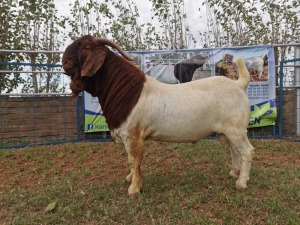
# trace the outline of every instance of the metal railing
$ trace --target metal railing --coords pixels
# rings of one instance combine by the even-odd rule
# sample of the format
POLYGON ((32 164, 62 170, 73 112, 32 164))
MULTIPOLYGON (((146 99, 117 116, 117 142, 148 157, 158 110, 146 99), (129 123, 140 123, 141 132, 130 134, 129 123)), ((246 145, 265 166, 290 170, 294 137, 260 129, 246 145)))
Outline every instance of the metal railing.
MULTIPOLYGON (((294 59, 279 61, 279 65, 275 65, 279 68, 279 74, 278 99, 279 103, 278 108, 278 125, 271 127, 263 127, 259 132, 255 129, 250 131, 251 136, 255 138, 266 138, 270 137, 277 138, 290 138, 299 141, 300 124, 299 120, 300 116, 300 84, 297 79, 300 79, 300 75, 296 68, 300 68, 300 64, 290 65, 290 63, 300 62, 299 58, 294 59), (295 105, 291 106, 294 107, 296 120, 294 122, 284 120, 283 106, 285 91, 288 89, 295 89, 295 105), (284 81, 285 75, 284 68, 289 68, 295 71, 293 85, 286 85, 284 81), (283 130, 285 123, 295 123, 297 126, 296 132, 294 136, 286 135, 284 129, 283 130)), ((40 110, 45 112, 50 117, 55 115, 49 105, 47 110, 47 104, 52 104, 52 101, 62 101, 66 110, 69 107, 74 107, 73 111, 76 115, 74 121, 68 121, 68 126, 73 123, 72 127, 75 128, 76 132, 69 136, 66 134, 62 135, 54 128, 59 125, 49 123, 50 128, 57 133, 60 140, 53 141, 56 137, 50 132, 48 136, 41 136, 34 140, 25 141, 20 134, 20 141, 18 141, 13 144, 7 143, 8 139, 3 138, 3 134, 0 134, 0 148, 15 147, 21 147, 39 144, 53 144, 71 141, 92 140, 107 140, 108 134, 86 134, 83 132, 84 108, 81 96, 76 99, 76 103, 69 105, 66 102, 70 100, 62 99, 70 97, 65 93, 0 93, 0 125, 2 130, 5 118, 8 114, 3 114, 3 111, 8 109, 4 107, 6 101, 9 99, 16 102, 23 98, 35 97, 47 99, 44 108, 41 107, 40 110), (61 96, 61 100, 57 99, 61 96)), ((150 51, 129 51, 128 54, 132 54, 140 57, 141 68, 144 69, 146 54, 161 54, 201 52, 204 49, 184 49, 186 50, 150 51)), ((40 71, 33 71, 29 69, 23 70, 0 70, 0 75, 5 74, 21 73, 27 76, 31 73, 36 72, 42 74, 51 73, 62 74, 63 70, 58 70, 50 71, 46 70, 40 71)), ((6 50, 0 49, 0 53, 22 53, 26 54, 30 53, 47 54, 62 54, 62 51, 40 51, 6 50)), ((46 67, 50 64, 40 63, 31 64, 29 63, 6 62, 6 65, 17 65, 28 66, 46 67)), ((300 46, 300 42, 295 44, 289 44, 275 45, 275 47, 300 46)), ((69 111, 65 111, 65 114, 59 114, 66 120, 70 113, 69 111)), ((13 107, 23 113, 18 107, 22 107, 22 104, 17 104, 13 107)), ((50 65, 51 68, 61 68, 60 64, 50 65)), ((31 111, 36 115, 43 117, 44 115, 40 114, 32 109, 31 111)), ((0 62, 0 66, 5 64, 4 62, 0 62)), ((213 49, 205 49, 206 52, 213 49)), ((32 129, 38 129, 34 125, 32 129)), ((46 135, 48 133, 44 130, 43 131, 46 135)), ((54 103, 52 107, 56 107, 54 103)))

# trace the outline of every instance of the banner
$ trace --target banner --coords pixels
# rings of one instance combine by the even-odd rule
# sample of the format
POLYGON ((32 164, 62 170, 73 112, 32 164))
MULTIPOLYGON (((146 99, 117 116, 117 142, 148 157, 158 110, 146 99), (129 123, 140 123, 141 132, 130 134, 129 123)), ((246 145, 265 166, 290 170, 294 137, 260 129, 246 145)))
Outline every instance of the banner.
POLYGON ((102 115, 103 113, 97 97, 93 97, 88 93, 84 91, 84 104, 85 108, 84 113, 85 111, 84 120, 85 120, 84 127, 84 131, 87 132, 98 132, 109 131, 108 126, 105 121, 105 117, 102 115))
POLYGON ((248 128, 267 126, 271 125, 275 125, 276 115, 277 117, 276 100, 276 84, 275 67, 274 48, 270 46, 255 46, 253 47, 229 48, 219 49, 213 52, 213 63, 215 66, 215 71, 212 70, 212 74, 220 75, 217 70, 220 62, 224 63, 229 62, 232 56, 240 56, 244 57, 246 65, 250 74, 251 80, 248 87, 247 94, 251 105, 250 109, 251 111, 251 115, 248 128))
MULTIPOLYGON (((251 115, 248 128, 275 125, 277 113, 276 104, 276 84, 275 67, 274 48, 271 46, 251 46, 247 47, 201 49, 178 51, 135 52, 130 53, 137 58, 146 74, 162 82, 169 83, 181 83, 204 78, 210 76, 225 76, 231 79, 238 79, 238 73, 235 69, 233 62, 234 56, 240 56, 244 58, 251 78, 248 88, 247 93, 250 103, 251 115)), ((93 97, 84 91, 85 113, 85 132, 96 132, 109 130, 104 117, 97 97, 93 97)))

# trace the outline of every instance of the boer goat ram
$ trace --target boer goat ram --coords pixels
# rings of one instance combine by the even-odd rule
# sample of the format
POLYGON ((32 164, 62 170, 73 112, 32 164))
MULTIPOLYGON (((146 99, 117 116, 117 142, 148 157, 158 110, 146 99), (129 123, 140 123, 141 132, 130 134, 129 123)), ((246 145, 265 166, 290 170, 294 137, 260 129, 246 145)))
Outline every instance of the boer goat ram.
POLYGON ((130 167, 130 172, 126 179, 131 184, 128 190, 129 194, 139 193, 142 185, 142 181, 140 168, 143 156, 143 149, 145 140, 152 140, 174 142, 194 142, 215 132, 221 142, 229 145, 232 155, 232 167, 230 171, 231 176, 238 178, 236 184, 237 188, 246 188, 254 150, 247 137, 247 127, 249 120, 250 109, 246 91, 250 77, 242 58, 237 58, 236 62, 239 73, 239 79, 234 81, 224 77, 211 77, 187 83, 170 85, 159 82, 147 76, 130 62, 130 59, 121 48, 109 40, 86 35, 75 41, 67 47, 63 55, 62 62, 65 73, 71 77, 70 87, 75 97, 83 90, 98 98, 114 141, 124 143, 128 156, 128 160, 130 167), (120 56, 111 51, 107 46, 113 47, 120 52, 120 56))

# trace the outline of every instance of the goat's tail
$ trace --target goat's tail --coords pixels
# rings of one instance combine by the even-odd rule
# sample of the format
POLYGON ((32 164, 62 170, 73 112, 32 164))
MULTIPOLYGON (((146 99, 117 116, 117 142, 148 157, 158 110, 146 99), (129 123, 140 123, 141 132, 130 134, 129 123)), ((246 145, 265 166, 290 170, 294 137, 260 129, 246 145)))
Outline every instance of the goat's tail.
POLYGON ((246 91, 249 83, 250 81, 250 74, 247 68, 245 63, 244 58, 240 57, 234 57, 233 62, 236 64, 239 76, 238 80, 237 81, 239 85, 242 89, 246 91))

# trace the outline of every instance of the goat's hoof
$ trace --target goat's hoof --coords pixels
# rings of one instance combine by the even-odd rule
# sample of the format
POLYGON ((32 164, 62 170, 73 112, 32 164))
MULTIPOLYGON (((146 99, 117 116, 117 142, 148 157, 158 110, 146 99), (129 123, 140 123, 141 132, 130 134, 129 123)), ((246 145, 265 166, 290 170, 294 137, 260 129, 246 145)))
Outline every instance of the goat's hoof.
POLYGON ((131 173, 125 178, 126 182, 131 183, 132 182, 132 178, 131 173))
POLYGON ((128 190, 128 194, 131 195, 133 195, 140 194, 141 188, 134 187, 130 186, 128 190))
POLYGON ((239 178, 239 170, 233 169, 231 171, 230 169, 229 175, 235 178, 239 178))
POLYGON ((238 180, 237 179, 236 186, 238 189, 246 189, 247 187, 247 186, 246 182, 242 182, 238 180))

